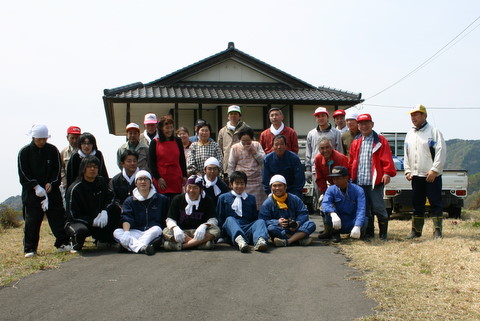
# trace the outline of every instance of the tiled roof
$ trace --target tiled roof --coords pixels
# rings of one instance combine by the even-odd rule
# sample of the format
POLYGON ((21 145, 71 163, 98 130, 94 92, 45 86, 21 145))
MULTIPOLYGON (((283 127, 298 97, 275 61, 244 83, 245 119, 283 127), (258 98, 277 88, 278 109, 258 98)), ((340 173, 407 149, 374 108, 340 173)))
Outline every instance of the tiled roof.
POLYGON ((185 82, 169 86, 144 86, 140 83, 133 84, 129 87, 127 86, 105 91, 105 95, 111 99, 117 99, 121 100, 138 99, 174 100, 180 102, 207 102, 235 101, 244 103, 249 101, 270 103, 277 102, 300 103, 354 102, 352 103, 360 102, 362 95, 323 87, 317 88, 293 88, 279 84, 235 83, 230 84, 224 83, 213 83, 197 82, 189 83, 185 82))

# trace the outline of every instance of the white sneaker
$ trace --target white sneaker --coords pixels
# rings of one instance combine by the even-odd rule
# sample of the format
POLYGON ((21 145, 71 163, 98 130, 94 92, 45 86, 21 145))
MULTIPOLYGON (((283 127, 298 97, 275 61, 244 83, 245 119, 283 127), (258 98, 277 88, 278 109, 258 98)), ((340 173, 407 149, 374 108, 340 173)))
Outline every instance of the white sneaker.
POLYGON ((77 251, 74 250, 72 246, 67 244, 68 245, 61 245, 61 246, 57 248, 57 252, 60 253, 68 252, 72 253, 76 253, 77 251))
POLYGON ((266 241, 263 237, 260 237, 257 241, 254 248, 255 251, 260 251, 262 252, 268 250, 268 245, 266 241))
POLYGON ((247 252, 249 250, 248 245, 244 238, 240 235, 239 235, 235 238, 235 242, 238 246, 239 250, 243 253, 247 252))
POLYGON ((25 253, 25 258, 31 258, 35 256, 37 254, 34 252, 27 252, 29 253, 25 253))

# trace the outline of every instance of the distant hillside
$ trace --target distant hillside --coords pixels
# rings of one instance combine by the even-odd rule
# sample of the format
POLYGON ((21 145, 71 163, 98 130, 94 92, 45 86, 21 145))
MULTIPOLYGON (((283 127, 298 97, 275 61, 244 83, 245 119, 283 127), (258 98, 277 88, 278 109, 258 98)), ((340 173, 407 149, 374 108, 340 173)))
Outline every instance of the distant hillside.
POLYGON ((446 141, 447 147, 447 169, 464 169, 468 170, 468 175, 470 176, 480 172, 480 140, 468 140, 455 139, 446 141))
POLYGON ((5 205, 17 211, 22 211, 22 203, 21 196, 19 195, 15 196, 12 196, 7 199, 2 203, 1 204, 5 205))

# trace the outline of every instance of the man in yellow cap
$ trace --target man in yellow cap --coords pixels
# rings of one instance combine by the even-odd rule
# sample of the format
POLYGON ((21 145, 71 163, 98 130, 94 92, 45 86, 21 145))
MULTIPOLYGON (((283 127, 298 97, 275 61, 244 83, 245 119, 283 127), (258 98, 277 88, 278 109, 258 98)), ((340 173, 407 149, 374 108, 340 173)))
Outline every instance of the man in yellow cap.
POLYGON ((406 239, 417 238, 421 236, 424 223, 426 198, 427 196, 430 204, 430 216, 432 217, 434 229, 434 238, 442 238, 442 233, 443 207, 441 195, 442 185, 442 174, 446 161, 446 145, 442 133, 427 122, 427 109, 422 105, 418 105, 410 111, 411 122, 414 126, 407 134, 405 141, 405 151, 404 164, 406 179, 412 182, 412 190, 413 194, 412 201, 413 208, 412 227, 411 233, 406 239))

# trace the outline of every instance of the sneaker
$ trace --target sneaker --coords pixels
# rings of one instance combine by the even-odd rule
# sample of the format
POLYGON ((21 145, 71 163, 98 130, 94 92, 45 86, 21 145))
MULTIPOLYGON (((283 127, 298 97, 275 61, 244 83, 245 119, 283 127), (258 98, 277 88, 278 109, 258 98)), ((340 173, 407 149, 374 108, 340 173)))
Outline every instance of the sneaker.
POLYGON ((31 258, 35 256, 37 254, 34 252, 28 252, 26 253, 25 254, 25 258, 31 258))
POLYGON ((249 250, 248 245, 244 238, 240 235, 238 235, 235 239, 235 243, 237 244, 239 249, 242 253, 246 253, 249 250))
POLYGON ((279 247, 286 247, 288 245, 288 241, 286 239, 274 238, 273 242, 274 244, 274 246, 279 247))
POLYGON ((168 241, 164 241, 164 249, 167 251, 178 251, 182 250, 182 244, 180 243, 168 241))
POLYGON ((57 248, 57 252, 60 253, 68 252, 72 253, 76 253, 77 251, 73 249, 73 247, 71 245, 67 244, 63 245, 61 245, 61 246, 57 248))
POLYGON ((312 242, 312 238, 308 237, 307 237, 305 238, 304 238, 298 241, 298 244, 302 246, 309 246, 312 242))
POLYGON ((263 252, 268 250, 268 245, 266 241, 263 237, 260 237, 257 241, 254 247, 254 250, 257 251, 263 252))
POLYGON ((206 243, 200 244, 201 245, 197 246, 197 249, 202 250, 210 250, 214 249, 215 245, 213 241, 207 241, 206 243))

